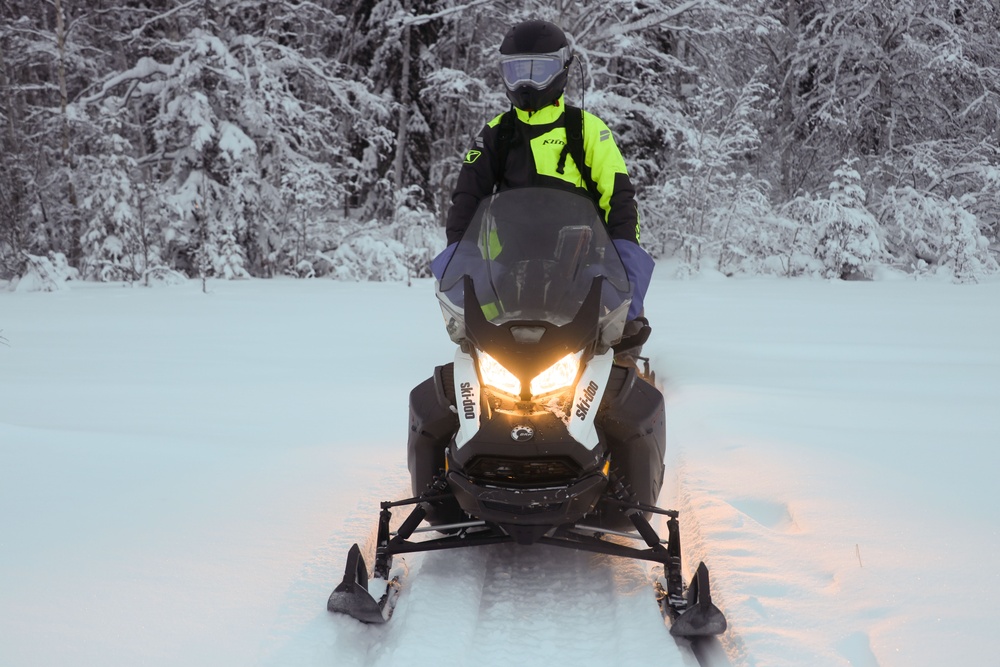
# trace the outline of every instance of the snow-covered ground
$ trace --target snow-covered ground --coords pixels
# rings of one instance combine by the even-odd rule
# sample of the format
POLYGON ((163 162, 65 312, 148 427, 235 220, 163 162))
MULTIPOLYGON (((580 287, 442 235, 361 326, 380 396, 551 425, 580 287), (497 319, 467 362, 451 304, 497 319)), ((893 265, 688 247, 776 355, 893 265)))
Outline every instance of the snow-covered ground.
MULTIPOLYGON (((409 572, 393 620, 381 628, 326 613, 325 599, 340 577, 349 544, 369 538, 381 499, 406 493, 405 440, 408 390, 453 355, 428 280, 406 285, 277 280, 211 283, 206 295, 197 283, 153 289, 75 283, 69 292, 0 295, 0 421, 0 665, 7 667, 416 665, 694 664, 666 633, 651 591, 648 566, 541 547, 503 547, 421 555, 396 561, 409 572)), ((680 509, 687 564, 704 558, 712 570, 715 597, 732 626, 722 642, 732 665, 894 667, 999 665, 1000 567, 1000 282, 968 287, 901 279, 862 283, 759 279, 674 281, 661 269, 646 304, 655 334, 646 348, 663 383, 668 405, 669 479, 660 503, 680 509)))

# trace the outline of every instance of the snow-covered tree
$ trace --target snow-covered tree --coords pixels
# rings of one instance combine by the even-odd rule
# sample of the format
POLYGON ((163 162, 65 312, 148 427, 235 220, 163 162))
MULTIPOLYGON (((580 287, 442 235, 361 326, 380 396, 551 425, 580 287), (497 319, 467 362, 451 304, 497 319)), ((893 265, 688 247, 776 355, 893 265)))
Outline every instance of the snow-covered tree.
MULTIPOLYGON (((366 234, 376 241, 357 260, 391 251, 410 276, 425 270, 410 248, 430 249, 448 208, 463 152, 485 122, 509 107, 497 70, 497 48, 509 25, 532 17, 550 20, 565 28, 577 59, 570 73, 567 100, 598 114, 610 125, 637 186, 644 243, 655 255, 678 253, 693 267, 794 274, 813 271, 821 256, 831 274, 854 271, 848 254, 968 279, 993 269, 1000 246, 1000 15, 990 3, 863 0, 666 0, 584 3, 496 0, 134 0, 3 0, 0 11, 0 279, 22 275, 29 255, 63 254, 89 278, 119 279, 180 269, 190 275, 334 275, 333 254, 343 257, 366 234), (861 208, 827 189, 848 155, 866 199, 861 208), (867 238, 865 211, 878 211, 876 233, 888 255, 864 253, 841 240, 867 238), (830 221, 851 212, 860 227, 830 221)), ((396 263, 380 260, 382 276, 396 273, 396 263)))
POLYGON ((322 185, 332 177, 331 170, 324 165, 317 163, 283 176, 281 191, 285 205, 282 212, 284 219, 280 225, 282 233, 273 252, 285 258, 281 268, 285 274, 305 278, 310 278, 325 275, 329 270, 329 264, 321 260, 323 252, 336 247, 338 228, 349 226, 351 221, 342 219, 342 203, 332 198, 331 192, 322 185))
POLYGON ((997 272, 1000 267, 990 251, 988 239, 981 233, 978 219, 965 207, 972 202, 970 197, 963 202, 954 198, 946 199, 922 193, 911 187, 890 190, 882 200, 882 213, 889 243, 897 258, 908 263, 907 267, 919 273, 930 272, 944 272, 960 282, 976 281, 986 275, 997 272))
POLYGON ((676 172, 663 176, 663 185, 657 188, 646 187, 644 199, 644 241, 659 255, 673 248, 695 269, 706 256, 725 263, 723 255, 735 249, 722 247, 734 239, 744 237, 757 218, 767 213, 766 185, 747 172, 745 159, 759 150, 760 142, 755 120, 762 95, 766 89, 758 82, 751 81, 738 90, 728 90, 710 84, 690 95, 687 106, 688 116, 675 135, 676 155, 676 172))
POLYGON ((161 253, 162 214, 158 188, 146 182, 133 145, 124 135, 128 131, 121 119, 129 112, 116 107, 114 100, 108 100, 99 108, 98 119, 105 132, 94 139, 96 151, 80 158, 81 190, 86 193, 82 203, 85 221, 81 241, 81 272, 84 277, 105 281, 147 281, 169 274, 161 253))
POLYGON ((331 265, 333 277, 339 280, 356 281, 405 281, 409 279, 409 271, 403 259, 406 249, 400 242, 384 236, 384 230, 375 221, 344 240, 327 260, 331 265))
POLYGON ((50 253, 45 256, 26 254, 25 272, 19 278, 15 286, 15 292, 30 292, 39 291, 48 292, 59 291, 67 289, 66 281, 78 278, 78 272, 68 264, 67 258, 61 253, 50 253))
POLYGON ((835 173, 835 179, 828 187, 828 196, 824 198, 798 197, 786 209, 791 217, 815 231, 819 238, 816 255, 824 265, 823 275, 830 278, 851 279, 871 277, 872 264, 883 259, 883 249, 878 234, 878 221, 865 207, 865 193, 860 184, 860 174, 852 167, 854 160, 848 160, 835 173))
POLYGON ((364 82, 380 95, 391 114, 382 131, 393 134, 378 136, 357 127, 351 127, 353 164, 364 168, 353 173, 353 202, 364 217, 388 218, 392 216, 394 192, 412 185, 418 186, 430 205, 434 204, 428 182, 431 171, 433 132, 429 119, 429 98, 422 94, 426 77, 441 64, 436 56, 435 42, 438 31, 438 21, 422 20, 425 15, 435 12, 439 4, 433 0, 367 0, 362 2, 342 2, 347 20, 341 46, 342 57, 357 79, 364 82))
POLYGON ((980 186, 969 178, 981 164, 995 162, 998 145, 995 129, 1000 119, 1000 91, 995 54, 1000 42, 1000 17, 989 3, 862 0, 839 0, 835 2, 773 3, 772 15, 785 21, 785 33, 775 32, 767 42, 775 56, 772 71, 776 89, 782 90, 781 109, 770 134, 776 144, 783 145, 783 185, 789 197, 802 190, 819 190, 846 155, 860 156, 858 168, 871 196, 877 199, 889 187, 908 184, 925 191, 942 186, 941 177, 957 188, 942 194, 957 197, 980 186))
POLYGON ((7 190, 6 205, 10 218, 0 217, 6 251, 0 249, 0 256, 12 265, 6 271, 23 267, 20 250, 42 255, 50 251, 63 253, 72 264, 78 262, 81 219, 75 181, 75 161, 85 137, 78 132, 77 119, 67 101, 84 86, 95 69, 95 52, 75 27, 86 13, 84 7, 62 0, 46 3, 31 2, 27 0, 8 0, 0 5, 0 117, 5 122, 0 137, 0 153, 6 165, 0 172, 0 190, 7 190))
POLYGON ((409 277, 430 277, 430 261, 446 247, 443 230, 437 225, 433 212, 426 207, 424 197, 417 186, 411 186, 396 195, 396 216, 390 229, 392 238, 400 243, 404 249, 403 258, 409 277))
POLYGON ((203 0, 153 15, 134 30, 140 36, 163 28, 179 35, 172 43, 152 42, 156 56, 142 55, 128 68, 105 79, 98 92, 83 101, 94 105, 111 96, 139 105, 153 130, 146 164, 155 164, 165 179, 172 218, 165 232, 166 251, 178 267, 193 269, 202 251, 198 243, 212 244, 204 251, 215 259, 226 255, 225 270, 213 259, 208 270, 240 276, 237 264, 257 275, 269 275, 284 270, 290 260, 282 255, 280 225, 289 218, 285 210, 295 200, 285 187, 300 172, 324 171, 328 177, 312 184, 328 193, 320 196, 335 202, 346 198, 346 148, 343 129, 353 123, 373 126, 376 137, 381 113, 375 97, 361 84, 339 78, 333 64, 309 53, 320 45, 319 37, 308 34, 308 14, 327 22, 332 16, 321 5, 255 0, 203 0), (197 229, 207 224, 206 235, 197 229))

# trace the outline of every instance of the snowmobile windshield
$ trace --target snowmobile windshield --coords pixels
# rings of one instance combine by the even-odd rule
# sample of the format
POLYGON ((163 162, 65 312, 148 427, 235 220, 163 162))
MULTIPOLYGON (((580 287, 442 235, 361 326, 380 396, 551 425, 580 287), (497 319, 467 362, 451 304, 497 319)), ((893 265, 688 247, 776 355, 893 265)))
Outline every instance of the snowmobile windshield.
POLYGON ((518 188, 504 191, 483 200, 442 275, 438 292, 452 338, 458 341, 462 336, 465 276, 470 276, 479 304, 487 320, 496 325, 525 321, 540 321, 559 326, 573 321, 595 284, 595 278, 600 278, 599 325, 602 339, 612 342, 620 336, 630 300, 630 285, 622 262, 595 207, 589 198, 571 192, 547 188, 518 188))

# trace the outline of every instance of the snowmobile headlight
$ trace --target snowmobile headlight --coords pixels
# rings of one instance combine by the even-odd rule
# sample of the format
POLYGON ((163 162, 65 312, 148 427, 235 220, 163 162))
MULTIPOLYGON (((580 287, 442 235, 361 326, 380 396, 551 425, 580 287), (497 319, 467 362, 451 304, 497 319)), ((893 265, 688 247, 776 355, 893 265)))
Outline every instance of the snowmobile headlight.
POLYGON ((546 394, 572 385, 576 378, 579 371, 580 352, 565 356, 533 379, 530 384, 530 388, 532 395, 546 394))
POLYGON ((506 393, 516 396, 520 394, 521 388, 521 384, 517 377, 515 376, 490 355, 479 350, 479 369, 482 377, 483 383, 506 393))
MULTIPOLYGON (((530 381, 530 392, 533 397, 550 393, 571 386, 575 381, 579 371, 580 360, 582 352, 567 355, 555 363, 530 381)), ((521 383, 519 379, 499 362, 487 353, 480 350, 478 354, 479 360, 479 368, 483 383, 508 394, 515 396, 521 396, 521 383)))

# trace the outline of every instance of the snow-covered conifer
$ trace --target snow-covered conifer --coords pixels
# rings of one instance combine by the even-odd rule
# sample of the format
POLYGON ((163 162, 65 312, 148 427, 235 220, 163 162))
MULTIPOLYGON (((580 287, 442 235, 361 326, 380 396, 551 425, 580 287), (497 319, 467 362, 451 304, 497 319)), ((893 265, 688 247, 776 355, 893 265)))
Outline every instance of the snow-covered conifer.
POLYGON ((82 203, 87 216, 81 242, 82 253, 81 270, 84 277, 104 281, 138 280, 144 273, 152 259, 148 254, 150 240, 140 201, 141 194, 136 182, 140 176, 132 145, 122 136, 108 127, 108 132, 98 137, 100 149, 81 161, 90 179, 85 186, 86 195, 82 203))
POLYGON ((689 99, 690 118, 677 127, 677 171, 663 175, 663 185, 645 190, 642 199, 643 240, 657 255, 670 249, 677 252, 691 268, 698 270, 704 257, 724 265, 739 249, 728 245, 752 233, 754 221, 769 210, 765 183, 746 172, 744 160, 760 148, 760 139, 754 120, 765 89, 758 81, 751 81, 735 89, 726 89, 714 82, 708 82, 689 99))
POLYGON ((338 280, 359 281, 407 281, 409 277, 409 270, 404 260, 405 249, 401 243, 391 238, 385 238, 382 230, 376 223, 345 240, 332 254, 328 260, 332 265, 332 276, 338 280))
POLYGON ((436 225, 433 213, 427 209, 420 188, 414 185, 398 193, 396 199, 396 216, 391 228, 391 237, 400 242, 403 251, 402 260, 406 266, 410 277, 430 277, 430 262, 446 245, 442 229, 436 225))
POLYGON ((244 265, 245 261, 243 250, 236 241, 236 237, 233 227, 226 225, 218 232, 210 247, 210 252, 212 256, 212 271, 213 275, 230 280, 250 277, 244 265))
POLYGON ((823 263, 825 276, 830 278, 853 279, 871 277, 872 263, 884 258, 884 253, 878 234, 878 222, 865 207, 865 193, 860 184, 860 175, 853 167, 854 160, 847 160, 835 173, 835 180, 830 183, 828 198, 798 197, 787 209, 792 218, 808 225, 819 239, 815 254, 823 263))
POLYGON ((976 281, 985 275, 997 272, 1000 267, 990 251, 988 239, 982 234, 978 219, 967 208, 971 201, 962 202, 954 198, 944 199, 928 193, 922 193, 911 187, 891 188, 882 199, 882 216, 888 239, 897 259, 906 263, 906 267, 919 273, 941 272, 960 282, 976 281))

